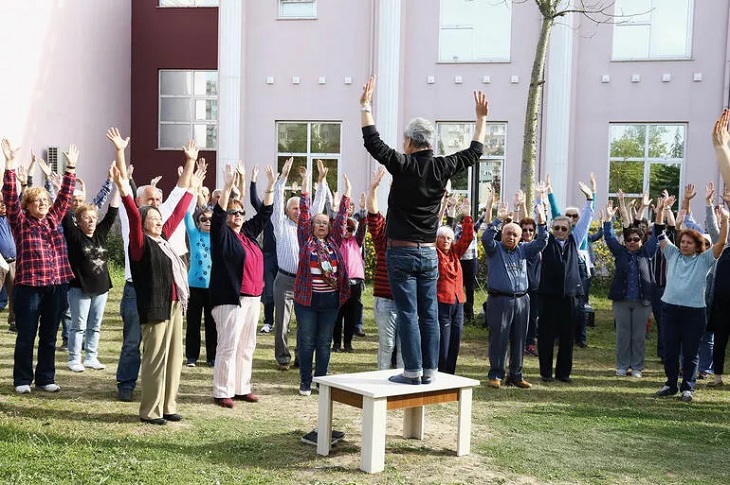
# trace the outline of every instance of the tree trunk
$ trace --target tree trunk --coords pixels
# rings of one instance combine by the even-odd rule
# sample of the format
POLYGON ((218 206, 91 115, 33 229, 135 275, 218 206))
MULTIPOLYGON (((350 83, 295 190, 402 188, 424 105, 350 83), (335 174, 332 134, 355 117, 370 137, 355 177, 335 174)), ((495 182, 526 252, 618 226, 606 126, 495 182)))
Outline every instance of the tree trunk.
POLYGON ((548 15, 541 9, 543 20, 535 54, 528 95, 525 121, 520 184, 526 195, 526 204, 530 212, 533 202, 533 191, 535 184, 535 175, 538 129, 538 113, 540 108, 543 90, 545 63, 550 36, 554 21, 553 17, 548 15))

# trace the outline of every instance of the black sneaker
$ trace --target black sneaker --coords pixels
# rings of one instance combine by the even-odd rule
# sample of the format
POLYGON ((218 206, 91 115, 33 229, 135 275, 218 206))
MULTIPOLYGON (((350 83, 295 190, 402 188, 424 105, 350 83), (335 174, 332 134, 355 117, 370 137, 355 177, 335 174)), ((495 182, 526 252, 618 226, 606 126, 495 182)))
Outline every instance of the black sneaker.
MULTIPOLYGON (((303 443, 316 446, 318 437, 318 431, 315 429, 304 435, 301 439, 303 443)), ((344 438, 345 433, 337 430, 332 430, 331 437, 331 446, 336 444, 344 438)))
POLYGON ((673 389, 669 386, 665 385, 659 390, 654 394, 658 397, 663 397, 676 395, 678 392, 677 388, 673 389))

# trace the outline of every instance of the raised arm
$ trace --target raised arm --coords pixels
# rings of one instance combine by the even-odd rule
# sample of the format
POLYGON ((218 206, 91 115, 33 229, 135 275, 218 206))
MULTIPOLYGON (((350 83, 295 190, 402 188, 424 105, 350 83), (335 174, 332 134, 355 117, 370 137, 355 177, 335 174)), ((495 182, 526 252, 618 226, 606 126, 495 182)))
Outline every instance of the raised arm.
POLYGON ((617 190, 618 208, 623 228, 631 227, 632 223, 633 222, 626 205, 625 198, 623 190, 620 188, 617 190))
POLYGON ((375 124, 374 118, 372 112, 372 98, 376 84, 376 76, 372 75, 363 87, 363 91, 360 98, 361 118, 361 127, 374 126, 375 124))
POLYGON ((475 104, 476 119, 473 140, 482 144, 484 144, 486 136, 486 124, 489 111, 489 106, 485 94, 481 91, 473 91, 473 93, 475 104))
POLYGON ((648 193, 643 193, 639 208, 635 216, 635 221, 642 221, 645 217, 647 209, 650 205, 652 200, 650 198, 648 193))
POLYGON ((367 209, 370 214, 378 214, 377 190, 386 172, 384 167, 380 166, 372 173, 369 189, 367 196, 367 209))
POLYGON ((263 205, 261 200, 258 195, 257 188, 257 184, 258 168, 254 166, 251 173, 251 179, 249 189, 249 196, 250 202, 255 211, 258 212, 263 205))
POLYGON ((716 243, 712 247, 713 252, 715 259, 719 258, 724 248, 727 243, 728 237, 728 219, 730 215, 726 209, 722 208, 721 211, 721 221, 720 226, 719 237, 716 243))
MULTIPOLYGON (((218 204, 223 211, 226 211, 228 207, 228 203, 230 199, 232 189, 236 181, 236 177, 238 176, 238 171, 230 163, 225 166, 223 177, 224 177, 224 186, 221 192, 221 194, 218 200, 218 204)), ((239 160, 238 164, 242 165, 239 160)))
POLYGON ((326 178, 328 171, 321 160, 317 160, 318 176, 317 190, 312 201, 311 214, 318 214, 323 212, 325 207, 325 202, 328 200, 330 193, 326 178))
POLYGON ((722 175, 725 185, 730 185, 730 148, 727 146, 730 141, 730 132, 728 132, 728 121, 730 117, 730 111, 726 107, 714 125, 712 135, 713 146, 715 150, 718 167, 722 175))
POLYGON ((585 239, 592 220, 594 210, 593 207, 593 194, 589 187, 583 183, 579 181, 579 188, 586 198, 586 203, 582 209, 580 217, 573 230, 572 233, 575 240, 578 245, 585 239))
POLYGON ((331 229, 330 234, 334 236, 335 243, 339 246, 341 244, 346 227, 347 219, 347 214, 350 204, 351 198, 351 184, 347 175, 343 173, 343 177, 345 186, 345 191, 341 198, 338 211, 331 229))
POLYGON ((62 185, 55 200, 48 213, 49 217, 58 222, 60 222, 65 215, 70 204, 75 183, 76 177, 75 171, 79 156, 79 149, 73 144, 71 144, 68 152, 63 152, 67 161, 63 178, 62 185))
POLYGON ((115 151, 115 164, 120 173, 125 181, 129 178, 125 159, 125 151, 131 138, 122 138, 118 128, 112 127, 107 131, 106 136, 113 144, 115 151))

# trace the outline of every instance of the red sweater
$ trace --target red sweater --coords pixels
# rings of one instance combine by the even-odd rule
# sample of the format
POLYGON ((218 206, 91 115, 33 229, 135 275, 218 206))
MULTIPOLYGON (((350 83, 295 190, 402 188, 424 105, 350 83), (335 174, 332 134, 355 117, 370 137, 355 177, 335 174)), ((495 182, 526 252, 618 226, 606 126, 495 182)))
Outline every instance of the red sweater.
POLYGON ((368 213, 367 218, 368 227, 376 253, 376 259, 373 296, 385 298, 392 300, 393 298, 390 288, 389 283, 386 262, 386 255, 387 239, 385 236, 385 218, 379 213, 376 214, 368 213))
POLYGON ((465 295, 463 287, 463 277, 460 260, 461 256, 465 253, 474 237, 473 221, 471 217, 465 216, 462 222, 462 233, 460 239, 452 244, 450 250, 446 253, 442 251, 437 247, 439 277, 437 283, 437 299, 439 303, 450 304, 465 302, 465 295))

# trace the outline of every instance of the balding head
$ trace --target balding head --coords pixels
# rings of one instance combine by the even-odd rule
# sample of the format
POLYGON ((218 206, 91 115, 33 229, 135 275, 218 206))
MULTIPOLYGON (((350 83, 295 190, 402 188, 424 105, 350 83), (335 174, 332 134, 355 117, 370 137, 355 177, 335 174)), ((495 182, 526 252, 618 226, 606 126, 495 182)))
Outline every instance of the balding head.
POLYGON ((505 248, 510 251, 514 250, 517 246, 521 239, 522 233, 522 229, 518 224, 514 223, 507 223, 502 228, 502 233, 501 240, 505 248))

